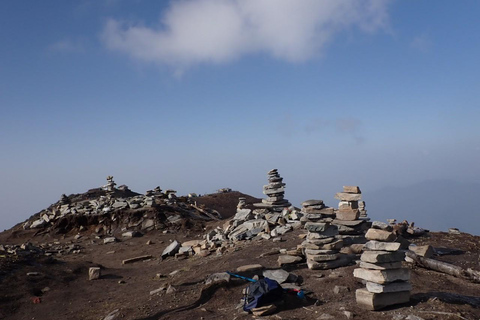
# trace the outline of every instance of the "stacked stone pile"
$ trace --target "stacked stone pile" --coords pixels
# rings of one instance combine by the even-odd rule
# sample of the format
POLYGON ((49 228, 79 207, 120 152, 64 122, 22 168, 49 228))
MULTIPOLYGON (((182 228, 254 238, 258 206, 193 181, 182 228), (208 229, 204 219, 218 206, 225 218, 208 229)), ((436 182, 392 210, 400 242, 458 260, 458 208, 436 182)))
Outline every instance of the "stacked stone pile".
POLYGON ((119 228, 147 231, 165 227, 165 223, 180 223, 183 217, 206 220, 220 219, 219 213, 213 210, 201 210, 190 204, 177 200, 174 190, 167 190, 162 194, 160 187, 147 191, 145 195, 140 195, 129 190, 127 186, 122 186, 122 190, 115 188, 115 183, 112 176, 108 176, 106 185, 96 189, 91 189, 87 193, 67 196, 63 194, 58 202, 43 210, 23 224, 23 229, 31 229, 52 227, 61 232, 66 232, 77 227, 81 229, 87 225, 98 224, 95 232, 108 234, 119 228), (124 210, 146 210, 143 215, 127 215, 120 219, 124 210), (161 207, 164 214, 160 215, 154 213, 161 207), (88 218, 77 220, 71 218, 80 216, 88 218))
POLYGON ((327 222, 307 222, 304 227, 308 232, 305 241, 299 246, 303 251, 307 260, 307 264, 308 268, 313 270, 320 269, 330 269, 340 267, 349 264, 350 260, 346 255, 339 253, 340 250, 343 246, 343 240, 337 238, 338 234, 338 227, 327 222))
POLYGON ((284 199, 285 188, 286 184, 283 182, 283 178, 279 175, 277 169, 273 169, 268 172, 268 184, 263 187, 263 193, 267 196, 264 200, 263 198, 261 203, 254 204, 254 206, 261 208, 267 208, 272 210, 282 212, 283 208, 291 206, 288 200, 284 199))
POLYGON ((390 225, 380 222, 374 222, 371 228, 366 232, 366 237, 369 241, 364 246, 364 251, 361 257, 360 268, 354 269, 354 277, 361 279, 366 284, 366 288, 356 290, 356 300, 359 305, 369 310, 378 310, 389 306, 408 302, 410 297, 411 286, 409 282, 410 274, 408 268, 402 268, 402 262, 405 257, 405 243, 398 242, 397 236, 390 225))
POLYGON ((344 186, 343 191, 335 194, 336 199, 340 200, 338 211, 337 209, 335 219, 332 223, 338 226, 340 235, 354 243, 361 243, 365 242, 363 236, 366 231, 370 227, 370 223, 366 220, 360 218, 359 202, 361 202, 361 192, 359 186, 344 186))
POLYGON ((323 200, 307 200, 302 202, 302 206, 301 213, 303 217, 301 218, 302 222, 331 222, 335 216, 335 212, 334 208, 326 206, 323 200))
POLYGON ((358 201, 358 208, 360 212, 359 218, 365 220, 370 220, 367 215, 367 210, 365 208, 365 201, 358 201))

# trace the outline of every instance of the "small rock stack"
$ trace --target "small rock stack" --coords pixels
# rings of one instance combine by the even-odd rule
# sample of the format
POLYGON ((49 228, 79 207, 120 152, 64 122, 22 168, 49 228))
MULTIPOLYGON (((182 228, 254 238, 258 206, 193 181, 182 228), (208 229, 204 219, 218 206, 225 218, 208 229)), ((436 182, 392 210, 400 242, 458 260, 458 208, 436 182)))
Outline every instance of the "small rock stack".
POLYGON ((308 268, 313 270, 322 269, 331 269, 347 265, 351 260, 345 255, 339 253, 339 251, 343 246, 343 240, 336 238, 338 234, 338 227, 327 222, 306 222, 305 227, 308 232, 305 241, 300 245, 306 257, 308 268))
POLYGON ((357 289, 356 294, 356 300, 359 305, 369 310, 378 310, 389 306, 408 302, 410 297, 411 285, 408 281, 410 277, 409 269, 402 267, 402 262, 405 257, 405 251, 402 250, 405 245, 399 242, 394 242, 397 238, 390 225, 376 221, 366 233, 366 237, 369 241, 364 245, 364 252, 361 256, 360 268, 354 269, 354 276, 363 280, 366 284, 366 288, 357 289))
POLYGON ((113 179, 113 176, 109 175, 106 179, 107 180, 107 184, 103 186, 103 189, 108 193, 113 193, 115 190, 115 186, 116 184, 113 179))
POLYGON ((359 186, 343 186, 343 192, 335 193, 335 198, 340 200, 338 209, 336 212, 336 218, 332 223, 338 226, 340 235, 344 238, 349 238, 350 243, 364 243, 365 240, 363 235, 370 226, 370 223, 364 219, 360 219, 359 203, 361 199, 361 192, 359 186))
POLYGON ((322 200, 309 200, 302 202, 301 214, 303 214, 302 222, 330 222, 335 216, 335 212, 334 208, 329 207, 325 206, 324 201, 322 200))
POLYGON ((278 173, 278 169, 273 169, 268 172, 268 179, 269 183, 263 187, 263 192, 267 197, 266 199, 262 199, 262 203, 253 204, 254 206, 262 208, 266 208, 270 209, 274 211, 282 211, 283 208, 291 206, 288 200, 284 199, 285 187, 286 183, 283 183, 283 179, 278 173))
POLYGON ((358 201, 358 208, 360 212, 359 218, 365 220, 370 220, 367 215, 367 210, 365 208, 365 201, 358 201))

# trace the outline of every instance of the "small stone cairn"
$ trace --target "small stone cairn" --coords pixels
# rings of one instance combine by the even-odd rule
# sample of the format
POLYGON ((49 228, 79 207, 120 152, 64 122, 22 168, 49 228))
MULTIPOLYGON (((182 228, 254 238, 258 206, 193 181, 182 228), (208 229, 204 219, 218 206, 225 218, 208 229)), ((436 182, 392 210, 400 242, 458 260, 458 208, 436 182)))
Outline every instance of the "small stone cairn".
MULTIPOLYGON (((368 218, 360 218, 359 202, 363 202, 362 203, 364 209, 364 201, 361 201, 361 193, 359 186, 344 186, 343 191, 335 194, 336 199, 340 200, 338 209, 336 212, 336 216, 332 223, 338 227, 339 233, 346 243, 365 243, 364 235, 371 225, 368 221, 368 218)), ((365 210, 362 211, 366 214, 365 210)))
POLYGON ((396 242, 401 240, 393 230, 392 226, 382 222, 375 221, 365 235, 369 241, 364 245, 364 251, 360 259, 360 268, 354 269, 354 277, 361 279, 366 284, 366 288, 357 289, 356 294, 356 298, 357 304, 369 310, 378 310, 389 306, 408 302, 410 297, 410 292, 412 288, 409 282, 410 276, 409 268, 402 268, 402 262, 405 257, 405 242, 396 242))
POLYGON ((338 252, 343 246, 343 240, 337 238, 338 234, 338 227, 328 222, 306 222, 305 227, 308 232, 305 241, 300 245, 306 257, 308 268, 313 270, 322 269, 331 269, 346 265, 351 261, 346 256, 338 252))
POLYGON ((278 169, 273 169, 268 172, 268 179, 269 183, 263 187, 263 192, 267 197, 264 199, 262 199, 262 203, 258 203, 253 205, 259 208, 265 208, 281 212, 283 208, 291 206, 290 202, 284 198, 285 188, 284 188, 287 184, 283 183, 283 179, 278 173, 278 169))
POLYGON ((107 180, 107 184, 103 186, 103 189, 108 193, 113 193, 115 192, 115 188, 116 184, 113 179, 113 176, 109 175, 106 179, 107 180))

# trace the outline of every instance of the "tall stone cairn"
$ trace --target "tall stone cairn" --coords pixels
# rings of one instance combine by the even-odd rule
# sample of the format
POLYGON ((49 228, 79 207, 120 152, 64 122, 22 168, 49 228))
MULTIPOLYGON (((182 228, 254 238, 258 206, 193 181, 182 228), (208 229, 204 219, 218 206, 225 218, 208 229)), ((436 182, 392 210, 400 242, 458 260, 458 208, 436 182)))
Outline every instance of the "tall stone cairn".
POLYGON ((291 206, 291 204, 288 200, 284 198, 285 188, 286 184, 283 183, 283 179, 278 173, 278 169, 272 169, 267 173, 268 177, 268 184, 263 186, 263 192, 266 196, 266 198, 262 199, 262 203, 257 203, 253 205, 260 208, 265 208, 270 209, 274 211, 282 211, 283 208, 291 206))
POLYGON ((335 216, 335 209, 331 207, 328 207, 325 205, 323 200, 307 200, 302 202, 302 206, 301 213, 303 216, 301 220, 304 224, 307 222, 331 222, 335 216))
POLYGON ((359 202, 364 205, 364 201, 361 201, 361 192, 359 186, 344 186, 343 191, 335 194, 336 199, 340 200, 338 209, 336 212, 335 220, 332 221, 332 224, 337 225, 341 238, 344 238, 346 243, 365 243, 364 233, 370 228, 371 223, 369 223, 367 219, 360 218, 359 202))
POLYGON ((408 302, 410 298, 411 284, 409 283, 410 275, 409 269, 402 267, 402 262, 405 257, 405 246, 404 242, 395 242, 399 241, 391 226, 385 223, 375 221, 365 235, 369 241, 364 245, 364 251, 360 259, 360 268, 354 269, 354 277, 361 279, 366 282, 366 288, 357 289, 356 294, 356 300, 358 305, 369 310, 378 310, 389 306, 408 302))

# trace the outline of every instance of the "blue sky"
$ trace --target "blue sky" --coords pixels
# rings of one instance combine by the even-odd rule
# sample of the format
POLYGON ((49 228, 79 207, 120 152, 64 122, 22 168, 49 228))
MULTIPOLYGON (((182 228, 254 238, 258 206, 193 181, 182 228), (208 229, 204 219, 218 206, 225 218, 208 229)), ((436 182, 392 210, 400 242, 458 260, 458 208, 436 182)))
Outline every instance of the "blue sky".
MULTIPOLYGON (((118 184, 126 184, 135 191, 143 192, 156 186, 178 189, 179 193, 208 193, 227 186, 261 198, 267 170, 277 168, 287 184, 286 197, 296 205, 305 199, 320 198, 333 207, 336 203, 332 196, 345 185, 361 185, 368 207, 370 193, 393 186, 405 187, 426 181, 446 180, 461 183, 478 183, 480 176, 480 63, 480 3, 476 1, 321 1, 196 0, 184 1, 0 1, 0 229, 8 228, 58 200, 61 194, 79 193, 104 184, 106 175, 113 175, 118 184)), ((374 219, 391 218, 387 212, 370 212, 374 219)), ((435 212, 418 212, 427 221, 435 218, 435 212)), ((472 198, 471 209, 477 204, 472 198)), ((433 197, 424 201, 439 201, 433 197)))

